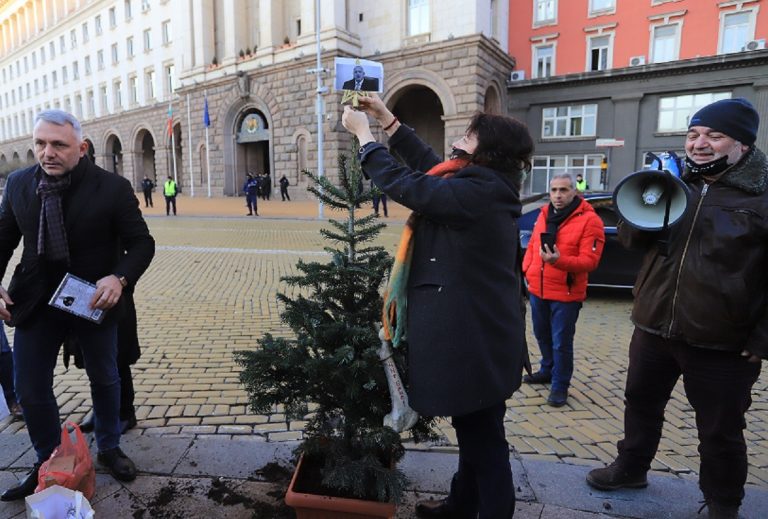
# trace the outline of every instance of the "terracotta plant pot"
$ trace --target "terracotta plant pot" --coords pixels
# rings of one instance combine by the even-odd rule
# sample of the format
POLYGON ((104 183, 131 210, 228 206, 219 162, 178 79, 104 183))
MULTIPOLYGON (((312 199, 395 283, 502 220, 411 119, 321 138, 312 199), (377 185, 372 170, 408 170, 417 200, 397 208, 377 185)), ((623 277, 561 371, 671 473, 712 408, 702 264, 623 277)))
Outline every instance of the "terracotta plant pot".
POLYGON ((303 493, 294 490, 298 475, 301 469, 303 460, 303 455, 299 460, 286 494, 285 503, 295 510, 297 519, 391 519, 395 517, 396 507, 395 503, 387 503, 303 493))

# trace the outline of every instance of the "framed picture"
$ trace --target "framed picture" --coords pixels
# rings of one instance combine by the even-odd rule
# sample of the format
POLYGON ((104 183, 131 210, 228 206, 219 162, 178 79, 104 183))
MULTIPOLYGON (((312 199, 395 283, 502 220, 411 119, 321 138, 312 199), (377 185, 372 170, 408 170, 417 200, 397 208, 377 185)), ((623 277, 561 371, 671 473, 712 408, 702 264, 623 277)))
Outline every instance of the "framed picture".
POLYGON ((379 62, 354 58, 335 58, 334 63, 335 80, 334 85, 335 90, 339 91, 343 90, 350 91, 375 92, 379 93, 383 92, 383 84, 384 78, 383 69, 383 65, 379 62))

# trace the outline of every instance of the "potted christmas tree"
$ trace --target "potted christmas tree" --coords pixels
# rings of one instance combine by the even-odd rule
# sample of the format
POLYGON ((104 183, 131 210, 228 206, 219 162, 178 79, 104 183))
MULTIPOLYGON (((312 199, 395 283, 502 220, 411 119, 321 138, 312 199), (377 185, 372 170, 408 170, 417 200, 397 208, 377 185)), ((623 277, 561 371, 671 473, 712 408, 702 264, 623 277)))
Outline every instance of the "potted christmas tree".
MULTIPOLYGON (((248 392, 251 410, 263 414, 281 404, 289 418, 308 418, 303 441, 296 452, 301 456, 285 501, 297 510, 297 517, 325 517, 313 511, 306 516, 307 501, 317 502, 332 518, 391 517, 408 481, 395 465, 405 452, 400 434, 382 423, 393 408, 386 377, 378 351, 381 346, 378 334, 382 305, 380 291, 391 266, 391 257, 383 248, 370 245, 385 225, 377 222, 374 215, 359 218, 355 210, 372 199, 372 191, 364 189, 359 163, 342 154, 339 160, 340 186, 305 171, 311 182, 310 191, 327 206, 345 212, 345 221, 329 220, 333 228, 320 231, 334 247, 325 247, 331 258, 327 263, 298 261, 299 274, 282 278, 301 295, 290 297, 278 293, 279 301, 286 307, 280 316, 296 336, 291 339, 265 334, 253 350, 236 352, 236 361, 244 368, 239 377, 248 392), (366 503, 372 510, 362 512, 356 507, 366 503)), ((410 433, 415 441, 435 438, 432 419, 419 418, 410 433)), ((400 347, 392 356, 400 374, 406 374, 405 353, 400 347)))

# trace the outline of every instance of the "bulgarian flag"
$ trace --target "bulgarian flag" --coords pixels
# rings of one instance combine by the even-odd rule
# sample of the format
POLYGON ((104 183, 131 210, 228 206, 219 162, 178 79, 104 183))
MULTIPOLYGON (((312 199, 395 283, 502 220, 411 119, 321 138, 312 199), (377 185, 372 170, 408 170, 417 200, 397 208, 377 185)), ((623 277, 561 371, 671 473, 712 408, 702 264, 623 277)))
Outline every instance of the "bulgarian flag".
POLYGON ((168 136, 172 138, 173 132, 173 120, 172 103, 169 102, 168 115, 167 124, 167 128, 168 136))

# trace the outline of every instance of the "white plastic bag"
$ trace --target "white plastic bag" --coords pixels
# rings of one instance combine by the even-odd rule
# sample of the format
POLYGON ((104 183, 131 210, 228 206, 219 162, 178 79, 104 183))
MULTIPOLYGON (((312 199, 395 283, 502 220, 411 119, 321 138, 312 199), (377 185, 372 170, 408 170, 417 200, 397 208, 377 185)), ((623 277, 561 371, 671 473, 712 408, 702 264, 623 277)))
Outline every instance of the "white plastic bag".
POLYGON ((0 392, 0 420, 2 420, 11 414, 8 408, 4 397, 3 396, 1 390, 0 392))
POLYGON ((88 500, 78 491, 74 491, 58 485, 54 485, 25 498, 27 519, 94 519, 94 512, 88 500))

